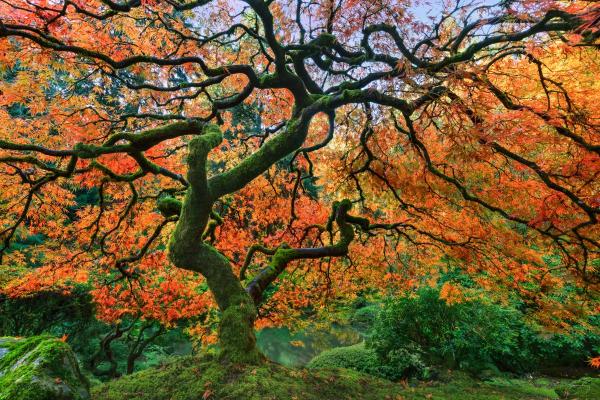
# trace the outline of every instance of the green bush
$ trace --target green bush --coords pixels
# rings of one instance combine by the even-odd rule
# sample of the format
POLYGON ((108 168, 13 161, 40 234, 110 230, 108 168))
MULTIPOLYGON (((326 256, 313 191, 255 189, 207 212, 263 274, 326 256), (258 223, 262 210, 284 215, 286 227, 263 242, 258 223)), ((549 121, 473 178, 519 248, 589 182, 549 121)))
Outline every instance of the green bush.
POLYGON ((72 336, 84 331, 90 324, 94 323, 94 308, 88 286, 82 285, 77 285, 67 294, 57 291, 48 290, 35 292, 28 296, 12 298, 4 294, 0 294, 0 336, 31 336, 45 334, 56 336, 61 336, 65 334, 72 336))
POLYGON ((390 355, 390 362, 382 365, 374 349, 366 348, 363 342, 352 346, 334 348, 323 352, 311 360, 307 365, 308 368, 343 368, 350 369, 393 380, 396 380, 404 376, 424 376, 427 370, 418 353, 404 349, 399 349, 390 355))
MULTIPOLYGON (((515 308, 505 307, 479 300, 449 305, 439 297, 439 290, 432 288, 423 288, 413 297, 405 297, 393 299, 384 305, 367 340, 367 347, 374 349, 387 376, 401 375, 414 370, 404 368, 403 364, 397 362, 398 354, 405 360, 407 354, 416 354, 428 365, 476 372, 489 371, 529 372, 553 366, 584 366, 587 359, 600 350, 600 337, 591 330, 581 330, 576 334, 547 335, 543 336, 525 322, 524 315, 515 308)), ((598 320, 590 319, 592 326, 598 326, 598 320)))
POLYGON ((506 356, 517 357, 519 363, 524 363, 531 356, 520 347, 519 336, 520 321, 514 310, 507 310, 497 306, 475 302, 447 305, 445 301, 440 299, 438 289, 425 288, 419 291, 418 296, 394 299, 386 304, 376 322, 369 344, 376 352, 384 365, 393 365, 395 356, 399 351, 419 351, 426 362, 433 365, 470 370, 488 369, 497 362, 506 360, 506 356))
POLYGON ((420 348, 407 346, 409 347, 394 349, 387 353, 384 361, 376 354, 378 367, 373 370, 372 374, 392 380, 398 380, 407 377, 428 378, 431 373, 422 358, 420 348))
POLYGON ((379 365, 376 353, 372 350, 365 347, 364 343, 360 343, 355 345, 344 347, 339 347, 324 351, 315 357, 307 364, 307 368, 342 368, 351 369, 362 372, 372 373, 379 365))
POLYGON ((357 309, 350 317, 349 321, 352 327, 358 331, 364 334, 368 332, 374 324, 380 309, 380 305, 368 305, 357 309))
POLYGON ((549 367, 584 367, 588 359, 599 354, 600 354, 600 336, 599 332, 600 324, 600 316, 596 315, 589 319, 589 326, 585 328, 579 326, 570 334, 558 334, 547 337, 536 335, 532 340, 531 346, 535 348, 536 353, 539 364, 549 367))

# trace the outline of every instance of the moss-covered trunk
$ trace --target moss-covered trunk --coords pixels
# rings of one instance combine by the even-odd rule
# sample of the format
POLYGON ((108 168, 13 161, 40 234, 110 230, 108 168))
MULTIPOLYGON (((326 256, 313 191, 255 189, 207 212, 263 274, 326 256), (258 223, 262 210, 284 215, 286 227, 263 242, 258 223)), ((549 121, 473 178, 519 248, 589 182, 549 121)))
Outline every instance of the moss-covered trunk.
POLYGON ((243 291, 240 293, 231 293, 228 304, 225 308, 221 308, 221 320, 219 326, 219 343, 221 350, 220 355, 223 360, 235 363, 260 363, 264 358, 260 353, 256 346, 256 338, 254 328, 254 322, 256 318, 256 308, 251 298, 243 291))
POLYGON ((203 240, 214 201, 211 195, 206 176, 206 159, 209 151, 221 142, 221 134, 216 127, 206 126, 203 135, 193 138, 189 145, 188 168, 188 177, 189 186, 182 204, 178 222, 169 244, 170 259, 177 267, 194 271, 204 276, 222 314, 219 330, 219 341, 221 349, 221 358, 226 361, 237 363, 257 363, 263 359, 256 347, 256 340, 254 330, 254 323, 256 316, 256 309, 253 301, 242 286, 238 278, 234 273, 228 259, 212 246, 203 240))
POLYGON ((257 313, 256 307, 253 301, 241 284, 238 278, 233 272, 229 261, 213 247, 203 244, 201 252, 208 267, 203 269, 202 273, 206 277, 208 286, 215 298, 221 312, 221 318, 218 335, 222 359, 228 361, 236 363, 259 363, 263 358, 256 346, 256 340, 254 325, 257 313))
POLYGON ((179 253, 180 249, 187 247, 185 243, 177 241, 186 239, 174 236, 171 241, 171 257, 177 266, 199 272, 207 279, 207 284, 213 295, 221 312, 221 319, 218 333, 221 358, 225 361, 236 363, 259 363, 263 358, 256 346, 256 338, 254 330, 254 323, 257 312, 254 302, 242 286, 240 282, 233 272, 230 263, 226 258, 210 245, 202 243, 186 243, 195 247, 195 255, 188 254, 184 257, 179 253))

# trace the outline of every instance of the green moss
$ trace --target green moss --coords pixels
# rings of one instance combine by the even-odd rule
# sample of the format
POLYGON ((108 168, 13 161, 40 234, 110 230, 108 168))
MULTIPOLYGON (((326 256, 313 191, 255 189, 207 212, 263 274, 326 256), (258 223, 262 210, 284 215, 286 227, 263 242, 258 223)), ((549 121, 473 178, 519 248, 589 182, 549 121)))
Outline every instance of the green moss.
POLYGON ((88 398, 87 389, 87 382, 79 370, 76 358, 67 344, 59 340, 43 336, 38 336, 24 339, 6 338, 0 338, 0 348, 9 351, 0 358, 0 400, 80 400, 88 398))
POLYGON ((600 378, 589 377, 585 377, 568 384, 560 385, 556 390, 561 399, 593 400, 600 399, 600 378))
POLYGON ((262 87, 271 87, 271 86, 275 85, 278 79, 278 75, 276 74, 266 74, 259 77, 259 86, 262 87))
POLYGON ((231 305, 222 313, 221 320, 219 327, 219 343, 221 347, 220 358, 228 362, 242 364, 256 364, 261 363, 264 359, 256 347, 256 338, 253 326, 256 313, 255 306, 250 298, 248 296, 241 298, 237 301, 233 301, 231 305))
POLYGON ((319 101, 324 98, 328 97, 330 96, 319 94, 309 94, 309 96, 308 97, 311 104, 315 102, 319 101))
POLYGON ((167 196, 168 197, 163 197, 159 199, 157 203, 157 207, 161 214, 167 218, 172 216, 179 215, 181 211, 182 203, 181 201, 173 197, 167 196))
POLYGON ((94 158, 98 157, 101 153, 98 146, 91 145, 83 143, 77 143, 73 148, 79 158, 87 159, 94 158))
POLYGON ((340 82, 339 87, 338 85, 340 91, 348 90, 352 88, 353 82, 349 81, 345 81, 341 83, 340 82))
POLYGON ((165 400, 171 400, 202 399, 204 394, 214 382, 222 381, 226 373, 225 369, 218 363, 207 360, 198 360, 191 357, 183 357, 174 362, 152 369, 148 369, 92 389, 92 398, 98 400, 126 399, 165 400))
POLYGON ((556 399, 557 395, 552 386, 552 382, 541 380, 524 380, 500 378, 495 378, 485 382, 486 386, 493 390, 498 390, 502 392, 519 394, 520 396, 534 398, 556 399))
POLYGON ((333 101, 333 96, 329 95, 321 95, 317 98, 315 98, 315 102, 319 102, 320 103, 320 107, 327 109, 330 108, 331 104, 332 99, 333 101))
POLYGON ((141 132, 136 133, 124 134, 123 138, 131 142, 135 148, 142 149, 147 149, 167 139, 188 134, 199 134, 206 128, 205 123, 199 120, 188 120, 184 121, 180 121, 169 124, 147 129, 141 132))
POLYGON ((427 398, 435 400, 449 399, 464 400, 515 400, 519 399, 538 400, 558 399, 558 397, 552 388, 558 383, 540 379, 497 379, 490 381, 481 381, 474 379, 463 373, 453 372, 448 382, 444 383, 437 382, 429 383, 423 383, 413 388, 408 389, 410 395, 405 397, 408 399, 427 398))
POLYGON ((206 356, 202 358, 187 357, 176 359, 158 368, 142 371, 96 387, 92 389, 93 400, 196 400, 200 399, 225 400, 285 400, 294 399, 311 400, 340 399, 382 400, 386 399, 505 400, 526 400, 559 399, 552 389, 557 383, 546 379, 507 379, 488 381, 478 381, 463 373, 449 373, 447 382, 412 382, 408 385, 383 380, 358 372, 341 368, 327 369, 291 369, 272 363, 250 366, 227 366, 213 358, 206 356))
POLYGON ((340 106, 340 103, 346 104, 354 102, 359 102, 363 99, 364 93, 359 89, 343 89, 340 95, 332 96, 334 95, 322 95, 314 100, 320 102, 321 107, 326 108, 332 108, 332 102, 336 99, 336 105, 340 106))
POLYGON ((342 91, 342 97, 345 102, 351 102, 359 100, 362 98, 363 94, 362 90, 358 89, 352 89, 354 90, 348 89, 346 89, 342 91))
POLYGON ((321 33, 318 37, 313 40, 311 44, 316 46, 323 47, 329 47, 336 43, 337 39, 335 35, 327 33, 321 33))
POLYGON ((270 269, 274 271, 283 266, 293 259, 297 252, 293 249, 286 248, 281 246, 275 253, 272 257, 269 266, 270 269))
POLYGON ((35 337, 27 339, 22 340, 12 337, 2 337, 0 340, 0 348, 8 350, 8 353, 0 358, 0 371, 4 371, 4 370, 12 365, 21 357, 37 344, 40 337, 35 337))
POLYGON ((220 129, 217 125, 213 124, 209 124, 204 127, 203 131, 203 135, 197 138, 203 138, 198 140, 201 140, 205 143, 207 147, 207 151, 208 151, 216 147, 221 143, 223 139, 222 134, 220 129))
POLYGON ((188 158, 192 159, 196 158, 200 159, 204 162, 206 158, 209 151, 218 146, 222 141, 222 134, 218 126, 210 124, 205 127, 201 136, 197 136, 192 139, 189 143, 190 157, 188 158))
POLYGON ((144 400, 195 400, 204 398, 228 400, 261 399, 301 399, 305 400, 338 399, 384 399, 387 394, 399 393, 401 386, 348 370, 322 371, 292 370, 273 363, 265 363, 259 366, 229 367, 209 358, 198 358, 188 357, 176 360, 157 369, 144 371, 128 376, 93 389, 93 399, 98 400, 115 400, 119 399, 144 400))

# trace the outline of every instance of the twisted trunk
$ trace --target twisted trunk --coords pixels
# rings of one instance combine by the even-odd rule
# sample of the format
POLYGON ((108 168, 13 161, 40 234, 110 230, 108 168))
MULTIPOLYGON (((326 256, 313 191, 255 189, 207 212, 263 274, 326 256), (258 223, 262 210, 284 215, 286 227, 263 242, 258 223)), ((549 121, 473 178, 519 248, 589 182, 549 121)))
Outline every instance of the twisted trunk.
POLYGON ((256 313, 255 305, 235 275, 227 258, 213 247, 201 239, 207 226, 213 202, 208 186, 206 172, 206 161, 209 151, 218 145, 223 138, 217 126, 208 125, 201 136, 193 138, 189 145, 188 168, 188 178, 189 186, 182 204, 178 222, 169 244, 169 256, 175 266, 200 273, 204 276, 222 314, 219 330, 220 355, 223 360, 235 363, 258 363, 264 359, 257 349, 254 328, 256 313))
POLYGON ((265 359, 256 348, 254 325, 256 317, 256 307, 261 301, 263 292, 285 268, 288 263, 294 260, 344 256, 348 251, 348 247, 354 236, 354 230, 347 219, 351 204, 348 200, 334 204, 326 229, 332 232, 334 222, 338 225, 340 237, 337 243, 319 248, 293 248, 281 247, 274 251, 270 264, 255 277, 245 290, 226 257, 202 239, 206 233, 214 201, 225 192, 238 189, 277 159, 293 150, 305 135, 308 124, 308 119, 289 121, 285 136, 278 136, 260 149, 247 164, 240 165, 235 173, 230 173, 227 180, 207 180, 206 164, 208 153, 221 143, 222 136, 218 127, 209 124, 203 128, 203 133, 190 141, 188 160, 188 187, 183 203, 173 206, 174 198, 158 205, 163 213, 176 211, 180 216, 169 244, 169 257, 177 267, 198 272, 204 276, 222 314, 219 330, 219 339, 222 359, 237 363, 256 363, 265 359))
POLYGON ((256 340, 254 327, 257 311, 254 303, 234 273, 228 260, 212 246, 203 243, 198 246, 198 259, 202 261, 197 264, 199 272, 206 278, 209 289, 211 290, 221 312, 221 319, 218 333, 221 359, 235 363, 258 363, 264 359, 256 347, 256 340))

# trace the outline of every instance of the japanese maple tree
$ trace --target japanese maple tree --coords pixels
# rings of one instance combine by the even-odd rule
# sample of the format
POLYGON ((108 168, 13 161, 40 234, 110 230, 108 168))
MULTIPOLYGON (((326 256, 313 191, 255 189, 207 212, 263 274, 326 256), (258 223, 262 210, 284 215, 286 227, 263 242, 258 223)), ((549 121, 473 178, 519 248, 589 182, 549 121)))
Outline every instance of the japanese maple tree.
MULTIPOLYGON (((42 265, 8 289, 15 295, 47 286, 93 281, 101 318, 108 320, 139 313, 168 325, 187 316, 207 312, 213 297, 220 311, 219 338, 222 358, 235 362, 261 361, 253 333, 259 310, 267 308, 272 317, 311 304, 325 304, 336 296, 351 296, 362 287, 413 288, 443 270, 442 259, 452 259, 482 287, 499 294, 517 291, 546 324, 561 325, 597 309, 600 195, 599 88, 597 9, 589 1, 447 1, 428 17, 414 11, 427 2, 403 0, 264 1, 186 0, 0 0, 1 119, 0 150, 0 261, 7 264, 28 262, 42 265), (33 248, 18 251, 11 244, 34 233, 45 239, 33 248), (76 193, 94 193, 96 200, 82 207, 76 193), (577 289, 566 297, 557 297, 555 291, 568 284, 577 289)), ((449 302, 461 300, 463 289, 446 283, 441 294, 449 302)))

